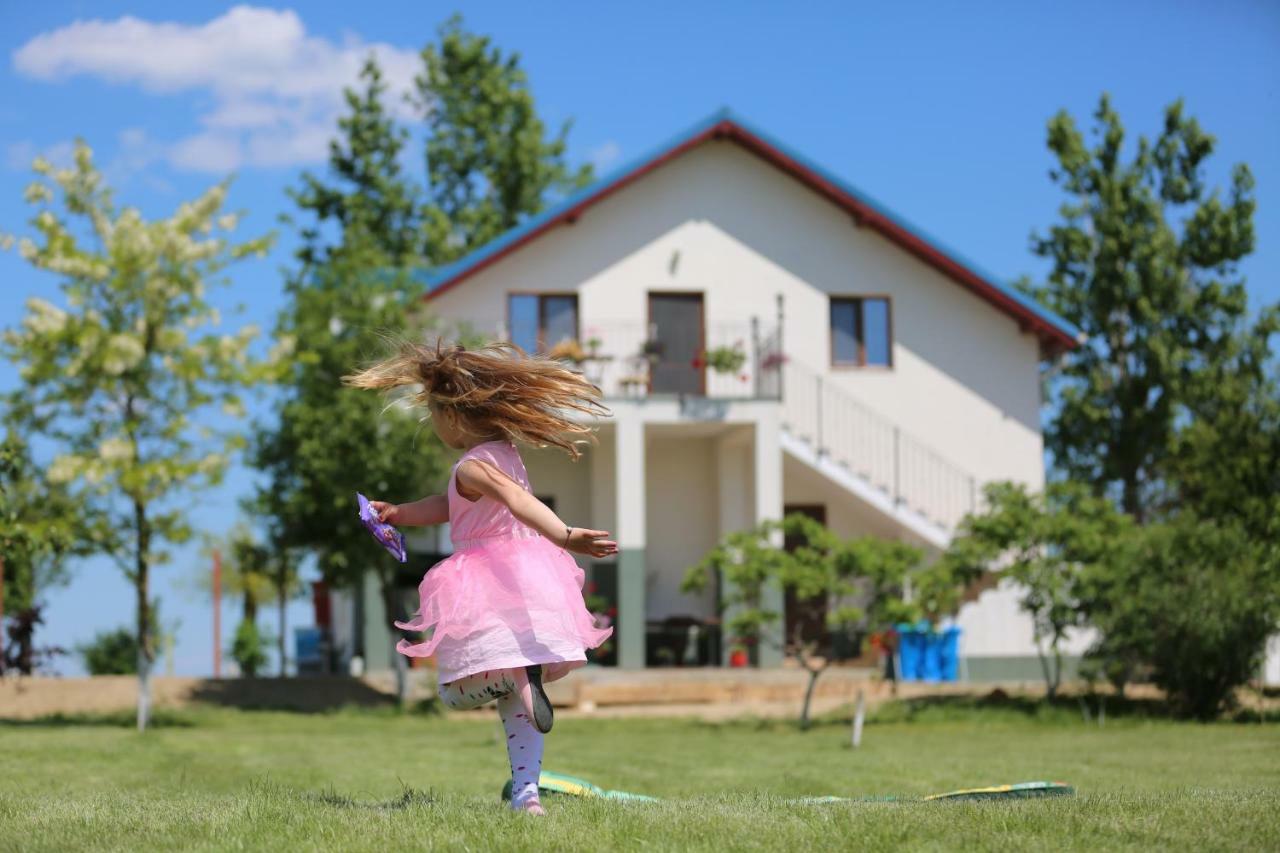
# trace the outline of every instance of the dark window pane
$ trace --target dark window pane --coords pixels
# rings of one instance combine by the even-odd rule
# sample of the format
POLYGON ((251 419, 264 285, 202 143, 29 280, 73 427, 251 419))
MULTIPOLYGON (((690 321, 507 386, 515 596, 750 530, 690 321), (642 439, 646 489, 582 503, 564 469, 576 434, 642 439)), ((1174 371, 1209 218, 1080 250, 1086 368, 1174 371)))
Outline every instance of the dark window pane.
POLYGON ((549 348, 565 340, 576 340, 578 323, 577 316, 577 296, 543 296, 544 345, 549 348))
POLYGON ((849 300, 832 300, 830 311, 830 320, 832 344, 832 357, 835 363, 855 364, 859 362, 856 326, 856 315, 857 303, 849 300))
POLYGON ((509 335, 511 342, 519 346, 527 352, 533 353, 539 351, 538 338, 539 316, 538 306, 539 298, 535 295, 518 294, 509 296, 509 335))
POLYGON ((882 366, 889 366, 891 362, 890 345, 891 338, 889 324, 889 303, 887 299, 874 298, 862 300, 863 312, 863 322, 862 327, 867 365, 882 366))

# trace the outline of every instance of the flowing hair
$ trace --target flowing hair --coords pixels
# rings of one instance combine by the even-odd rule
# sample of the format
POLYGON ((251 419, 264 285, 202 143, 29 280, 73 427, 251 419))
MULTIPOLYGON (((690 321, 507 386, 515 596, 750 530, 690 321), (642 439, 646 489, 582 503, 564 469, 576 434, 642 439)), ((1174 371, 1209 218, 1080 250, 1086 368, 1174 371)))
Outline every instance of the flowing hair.
POLYGON ((601 403, 601 389, 555 360, 530 356, 512 343, 493 343, 472 351, 437 340, 435 347, 407 342, 401 344, 395 354, 343 378, 344 384, 358 388, 382 390, 418 386, 408 397, 413 403, 448 410, 458 415, 468 429, 478 434, 497 433, 510 440, 537 447, 558 447, 575 460, 581 456, 579 445, 595 440, 592 428, 572 418, 575 413, 590 418, 610 416, 610 410, 601 403))

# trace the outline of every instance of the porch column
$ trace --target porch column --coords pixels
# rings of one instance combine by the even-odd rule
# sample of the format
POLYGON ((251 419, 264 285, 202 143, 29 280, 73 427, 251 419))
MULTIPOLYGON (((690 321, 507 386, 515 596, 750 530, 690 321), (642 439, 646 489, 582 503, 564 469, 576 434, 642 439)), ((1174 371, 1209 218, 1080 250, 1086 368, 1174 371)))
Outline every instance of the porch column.
MULTIPOLYGON (((751 432, 742 428, 737 428, 716 440, 719 522, 718 541, 722 541, 730 534, 744 530, 752 526, 753 511, 751 501, 752 492, 750 450, 751 432)), ((720 665, 729 666, 732 649, 732 637, 727 626, 738 608, 727 608, 718 614, 721 619, 720 665)), ((731 593, 727 579, 721 577, 716 606, 731 593)))
MULTIPOLYGON (((767 520, 781 520, 783 513, 784 502, 783 487, 783 463, 779 435, 780 426, 777 409, 772 407, 767 414, 762 414, 755 422, 753 449, 753 523, 758 524, 767 520)), ((783 656, 778 646, 785 633, 785 625, 780 621, 766 631, 769 636, 759 644, 757 661, 761 667, 780 666, 783 656)), ((762 595, 762 605, 766 610, 778 613, 781 620, 785 618, 784 596, 777 584, 767 584, 762 595)), ((775 535, 775 547, 782 547, 781 533, 775 535)))
POLYGON ((621 414, 615 421, 615 480, 614 484, 616 537, 619 547, 617 560, 618 620, 618 665, 622 668, 643 668, 645 664, 646 620, 645 546, 646 542, 645 499, 646 495, 645 424, 637 411, 621 414))

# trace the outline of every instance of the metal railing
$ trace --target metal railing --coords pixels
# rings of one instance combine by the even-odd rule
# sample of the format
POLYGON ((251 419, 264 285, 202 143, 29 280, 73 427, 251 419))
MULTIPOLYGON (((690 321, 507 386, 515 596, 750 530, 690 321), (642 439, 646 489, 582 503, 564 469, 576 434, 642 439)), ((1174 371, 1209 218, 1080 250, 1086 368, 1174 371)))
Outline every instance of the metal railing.
POLYGON ((709 323, 696 335, 683 336, 657 328, 655 324, 625 320, 592 319, 583 323, 582 337, 578 341, 551 348, 550 354, 570 352, 573 361, 588 379, 600 387, 607 397, 640 398, 653 395, 680 395, 718 399, 781 399, 781 338, 774 324, 764 328, 757 318, 739 321, 709 323))
POLYGON ((980 498, 977 479, 822 375, 791 362, 786 365, 783 415, 784 429, 854 475, 880 491, 897 504, 946 529, 952 530, 966 514, 976 509, 980 498))

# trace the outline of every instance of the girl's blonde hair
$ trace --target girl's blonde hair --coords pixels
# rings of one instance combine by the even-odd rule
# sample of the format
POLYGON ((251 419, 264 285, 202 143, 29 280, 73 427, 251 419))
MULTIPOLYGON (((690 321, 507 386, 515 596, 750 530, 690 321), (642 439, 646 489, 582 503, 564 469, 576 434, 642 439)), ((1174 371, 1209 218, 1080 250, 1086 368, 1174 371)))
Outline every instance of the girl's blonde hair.
POLYGON ((421 386, 409 398, 415 403, 456 413, 468 430, 478 435, 498 434, 511 440, 539 447, 558 447, 576 460, 580 455, 579 445, 594 439, 591 427, 570 418, 574 412, 591 418, 608 416, 610 412, 601 402, 601 389, 555 360, 530 356, 512 343, 493 343, 472 351, 459 345, 449 346, 439 339, 434 347, 408 342, 401 344, 397 353, 342 379, 345 384, 360 388, 383 390, 407 386, 421 386))

